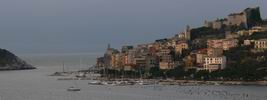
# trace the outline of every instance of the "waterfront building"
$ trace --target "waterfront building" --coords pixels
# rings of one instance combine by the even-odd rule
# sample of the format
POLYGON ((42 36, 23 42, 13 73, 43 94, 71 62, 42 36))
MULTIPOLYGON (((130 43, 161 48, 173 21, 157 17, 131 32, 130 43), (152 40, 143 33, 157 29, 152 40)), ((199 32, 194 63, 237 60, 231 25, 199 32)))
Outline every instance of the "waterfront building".
POLYGON ((196 63, 196 54, 192 54, 188 55, 185 59, 185 69, 193 69, 195 67, 196 63))
POLYGON ((158 67, 159 65, 159 60, 157 56, 153 55, 147 55, 146 57, 146 61, 145 70, 148 70, 153 67, 158 67))
POLYGON ((207 49, 201 49, 197 51, 196 56, 196 62, 198 66, 202 66, 204 62, 204 59, 207 55, 207 49))
POLYGON ((206 57, 204 58, 204 62, 203 69, 209 71, 210 72, 218 70, 223 69, 226 67, 226 57, 225 56, 222 56, 218 57, 206 57))
POLYGON ((97 58, 97 59, 96 63, 97 61, 96 66, 97 68, 102 69, 104 66, 105 68, 104 57, 101 57, 97 58))
POLYGON ((175 64, 174 61, 168 62, 160 61, 162 62, 159 62, 160 69, 165 70, 170 69, 174 69, 175 68, 175 64))
POLYGON ((146 56, 142 55, 138 56, 137 55, 134 59, 134 63, 138 70, 139 69, 144 69, 146 65, 146 56))
POLYGON ((173 55, 170 53, 174 50, 173 49, 172 47, 163 47, 159 52, 158 54, 159 58, 159 65, 160 69, 173 69, 175 65, 174 62, 173 55))
POLYGON ((120 69, 122 65, 121 54, 122 53, 115 53, 117 54, 112 54, 111 60, 112 64, 111 62, 112 69, 120 69))
POLYGON ((134 64, 134 60, 136 53, 136 49, 132 49, 127 52, 129 53, 126 53, 126 62, 124 63, 129 64, 134 64))
POLYGON ((110 68, 111 70, 112 66, 112 55, 115 54, 119 53, 120 52, 116 49, 110 47, 110 45, 108 45, 108 46, 105 53, 103 57, 104 67, 106 68, 110 68))

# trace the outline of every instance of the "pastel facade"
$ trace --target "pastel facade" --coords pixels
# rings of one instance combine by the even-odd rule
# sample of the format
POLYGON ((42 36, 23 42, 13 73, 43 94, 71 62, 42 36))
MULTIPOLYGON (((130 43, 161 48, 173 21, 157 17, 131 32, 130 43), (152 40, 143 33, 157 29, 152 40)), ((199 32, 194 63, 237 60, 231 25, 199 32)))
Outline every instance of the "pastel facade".
POLYGON ((218 39, 216 40, 208 40, 207 43, 208 48, 222 48, 223 46, 223 39, 218 39))
POLYGON ((209 56, 216 57, 224 55, 223 54, 223 49, 221 48, 208 48, 207 51, 207 55, 209 56))
POLYGON ((258 40, 255 40, 254 48, 257 49, 267 49, 267 39, 262 39, 258 40))
POLYGON ((177 54, 181 54, 183 50, 190 48, 189 47, 188 43, 185 41, 177 41, 176 45, 175 46, 175 51, 177 54))
POLYGON ((121 66, 122 64, 121 57, 120 53, 116 54, 113 54, 111 58, 111 63, 112 69, 119 69, 119 68, 123 66, 121 66))
POLYGON ((236 39, 224 39, 223 44, 223 50, 229 50, 231 48, 239 46, 238 45, 238 40, 236 39))
POLYGON ((164 70, 169 69, 174 69, 175 67, 175 63, 173 62, 159 62, 159 65, 160 69, 164 70))
POLYGON ((207 42, 208 48, 222 48, 224 50, 229 50, 231 48, 239 46, 238 45, 238 40, 236 39, 219 39, 215 40, 208 40, 207 42))
POLYGON ((226 57, 224 56, 220 56, 222 57, 205 57, 204 59, 204 63, 203 68, 204 70, 208 70, 210 72, 218 70, 223 69, 226 67, 226 57))

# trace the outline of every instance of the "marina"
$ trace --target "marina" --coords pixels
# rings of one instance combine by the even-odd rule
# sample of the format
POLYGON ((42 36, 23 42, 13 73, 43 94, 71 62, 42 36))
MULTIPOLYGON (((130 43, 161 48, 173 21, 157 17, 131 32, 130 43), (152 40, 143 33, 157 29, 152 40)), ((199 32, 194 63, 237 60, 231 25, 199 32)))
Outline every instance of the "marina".
MULTIPOLYGON (((150 84, 146 85, 141 85, 137 82, 141 79, 137 79, 131 80, 135 83, 133 85, 125 78, 123 79, 128 81, 127 85, 116 85, 111 81, 123 81, 120 79, 110 81, 102 79, 93 78, 85 77, 87 78, 75 77, 79 73, 69 75, 69 74, 62 76, 49 76, 56 71, 61 71, 62 67, 60 63, 57 66, 57 61, 49 61, 49 63, 36 63, 37 61, 33 64, 44 65, 39 67, 35 70, 9 71, 7 72, 1 72, 0 75, 1 82, 0 87, 0 95, 2 100, 88 100, 89 97, 92 100, 116 100, 120 99, 125 100, 177 100, 178 97, 182 100, 241 100, 265 100, 266 98, 267 87, 258 85, 199 85, 192 82, 190 83, 185 83, 178 85, 174 85, 169 83, 165 81, 157 82, 159 81, 150 80, 150 84), (72 86, 81 90, 79 91, 68 91, 66 90, 72 86), (57 80, 68 77, 64 80, 57 80), (100 86, 98 84, 101 82, 100 86)), ((75 65, 79 66, 79 59, 67 63, 68 71, 72 68, 74 73, 76 70, 80 70, 75 65), (68 67, 71 65, 73 67, 68 67)), ((143 79, 143 83, 144 82, 149 80, 143 79)), ((51 58, 45 58, 49 60, 55 57, 51 58)), ((78 56, 77 58, 84 57, 82 56, 78 56)), ((185 82, 180 80, 179 82, 185 82)), ((64 57, 65 59, 68 57, 64 57)))
POLYGON ((267 0, 171 0, 167 1, 161 0, 0 0, 0 7, 0 35, 0 100, 267 100, 267 5, 267 0))

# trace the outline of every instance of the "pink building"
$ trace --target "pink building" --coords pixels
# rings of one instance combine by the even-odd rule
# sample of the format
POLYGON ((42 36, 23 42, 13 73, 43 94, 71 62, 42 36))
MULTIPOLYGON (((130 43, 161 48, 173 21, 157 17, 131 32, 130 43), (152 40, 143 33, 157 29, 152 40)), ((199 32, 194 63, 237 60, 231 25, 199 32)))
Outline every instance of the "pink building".
POLYGON ((224 50, 229 50, 231 48, 239 46, 238 45, 238 40, 236 39, 217 39, 213 40, 208 40, 207 42, 208 48, 222 48, 224 50))

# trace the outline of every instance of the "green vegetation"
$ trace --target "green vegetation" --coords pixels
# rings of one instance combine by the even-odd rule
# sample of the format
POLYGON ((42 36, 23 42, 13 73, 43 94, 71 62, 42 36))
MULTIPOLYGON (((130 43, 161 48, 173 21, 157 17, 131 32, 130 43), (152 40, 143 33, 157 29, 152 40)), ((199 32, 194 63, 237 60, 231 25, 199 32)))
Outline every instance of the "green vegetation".
POLYGON ((257 25, 259 25, 262 21, 262 20, 259 9, 255 10, 253 10, 252 9, 251 14, 248 19, 249 19, 249 21, 248 26, 251 27, 257 25))
POLYGON ((160 70, 159 67, 152 67, 149 71, 150 76, 148 77, 153 78, 157 78, 165 76, 164 75, 163 71, 160 70))
POLYGON ((221 39, 225 38, 224 30, 223 29, 221 30, 214 29, 209 27, 199 27, 201 28, 196 28, 191 30, 191 40, 192 38, 191 45, 191 49, 194 50, 205 48, 207 47, 207 40, 210 39, 221 39))
POLYGON ((199 27, 201 28, 196 28, 191 30, 190 33, 191 31, 191 38, 192 40, 202 38, 200 39, 207 38, 224 38, 224 30, 219 30, 208 27, 199 27))
POLYGON ((239 47, 228 50, 230 51, 225 52, 225 57, 226 55, 229 61, 230 61, 227 66, 228 66, 224 71, 224 77, 228 79, 229 80, 238 80, 240 79, 250 81, 262 79, 263 77, 267 75, 267 74, 266 70, 260 70, 266 68, 267 68, 267 51, 254 53, 250 51, 252 47, 246 46, 242 46, 244 47, 239 47))
POLYGON ((194 70, 190 70, 184 71, 184 69, 182 66, 178 66, 174 69, 166 70, 161 70, 158 68, 153 68, 150 70, 151 76, 151 78, 160 77, 167 78, 180 79, 184 79, 205 80, 238 80, 251 81, 262 80, 266 75, 267 77, 267 51, 254 53, 249 50, 253 49, 253 47, 249 46, 241 46, 239 47, 233 48, 225 52, 224 51, 224 55, 228 57, 227 58, 229 62, 227 64, 227 68, 223 69, 224 70, 219 70, 212 72, 210 72, 203 70, 198 71, 194 70))
POLYGON ((246 36, 240 37, 240 40, 247 40, 245 39, 252 40, 256 40, 260 39, 267 38, 267 32, 256 32, 251 35, 250 36, 246 36))

